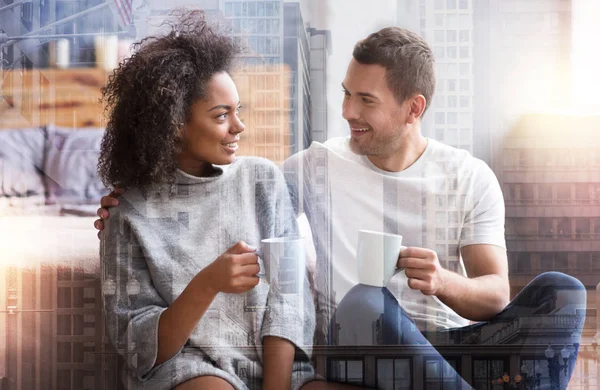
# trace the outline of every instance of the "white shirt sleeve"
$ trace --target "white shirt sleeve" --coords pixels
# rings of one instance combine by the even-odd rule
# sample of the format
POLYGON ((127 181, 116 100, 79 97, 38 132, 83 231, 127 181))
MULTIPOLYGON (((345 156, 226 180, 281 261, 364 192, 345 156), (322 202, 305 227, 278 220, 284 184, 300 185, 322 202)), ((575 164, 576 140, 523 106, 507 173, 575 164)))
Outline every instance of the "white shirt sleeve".
POLYGON ((476 244, 489 244, 499 246, 506 249, 506 245, 504 233, 505 215, 505 208, 503 196, 500 186, 496 177, 491 169, 482 161, 476 160, 477 163, 470 181, 465 204, 464 220, 460 238, 459 247, 476 244))

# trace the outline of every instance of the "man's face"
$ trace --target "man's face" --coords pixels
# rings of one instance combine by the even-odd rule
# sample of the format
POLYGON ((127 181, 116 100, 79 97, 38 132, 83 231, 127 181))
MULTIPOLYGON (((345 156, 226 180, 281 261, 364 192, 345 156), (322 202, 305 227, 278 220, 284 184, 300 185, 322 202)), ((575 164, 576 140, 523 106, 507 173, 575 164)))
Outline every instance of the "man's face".
POLYGON ((344 93, 343 110, 343 117, 348 121, 351 131, 350 147, 357 154, 382 158, 389 157, 399 150, 402 140, 408 131, 404 118, 410 110, 409 103, 399 104, 387 84, 385 68, 379 65, 363 65, 352 59, 348 67, 346 75, 342 85, 344 93))

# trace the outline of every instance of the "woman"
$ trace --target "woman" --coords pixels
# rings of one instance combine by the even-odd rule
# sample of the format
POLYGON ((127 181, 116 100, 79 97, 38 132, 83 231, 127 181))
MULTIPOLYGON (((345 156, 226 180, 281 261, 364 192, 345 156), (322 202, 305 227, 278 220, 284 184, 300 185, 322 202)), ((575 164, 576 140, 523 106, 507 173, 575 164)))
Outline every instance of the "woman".
POLYGON ((130 371, 127 379, 131 388, 166 389, 283 389, 300 387, 313 373, 304 346, 311 344, 314 325, 314 313, 309 289, 305 286, 305 297, 298 294, 284 294, 258 278, 259 264, 256 248, 264 238, 297 235, 297 230, 283 176, 274 164, 259 158, 236 158, 239 135, 245 129, 239 115, 241 106, 235 85, 228 73, 239 50, 229 37, 208 25, 202 12, 194 12, 181 20, 167 36, 144 39, 133 56, 120 65, 103 91, 109 115, 99 162, 99 172, 105 184, 127 188, 106 224, 101 241, 104 301, 109 334, 118 351, 125 355, 130 371))

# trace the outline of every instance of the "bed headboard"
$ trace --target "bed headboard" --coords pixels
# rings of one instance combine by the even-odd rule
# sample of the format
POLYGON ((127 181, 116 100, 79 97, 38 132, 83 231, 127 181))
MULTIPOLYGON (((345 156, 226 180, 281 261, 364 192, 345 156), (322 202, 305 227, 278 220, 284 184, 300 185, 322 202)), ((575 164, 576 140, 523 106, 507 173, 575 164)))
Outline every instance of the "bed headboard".
POLYGON ((4 72, 4 82, 0 99, 0 129, 12 129, 38 127, 53 124, 60 126, 73 128, 92 127, 104 127, 103 108, 100 101, 101 95, 101 88, 105 85, 109 74, 99 68, 76 68, 74 69, 50 69, 14 70, 4 72))

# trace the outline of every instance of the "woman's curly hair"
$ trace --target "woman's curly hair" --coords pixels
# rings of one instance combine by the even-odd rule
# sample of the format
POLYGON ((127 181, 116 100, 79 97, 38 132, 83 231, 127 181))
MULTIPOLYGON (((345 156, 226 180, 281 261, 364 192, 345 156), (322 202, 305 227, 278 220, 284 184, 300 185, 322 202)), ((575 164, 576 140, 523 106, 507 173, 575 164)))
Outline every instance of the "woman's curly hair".
POLYGON ((166 36, 149 37, 136 44, 136 52, 129 58, 121 63, 109 78, 107 85, 102 91, 105 110, 108 114, 106 130, 102 143, 98 166, 98 173, 106 186, 131 187, 156 187, 166 183, 173 183, 178 154, 182 149, 182 126, 189 120, 191 107, 194 102, 207 96, 207 83, 214 74, 231 69, 234 60, 241 50, 221 27, 207 23, 204 12, 178 9, 175 22, 167 23, 171 30, 166 36))

